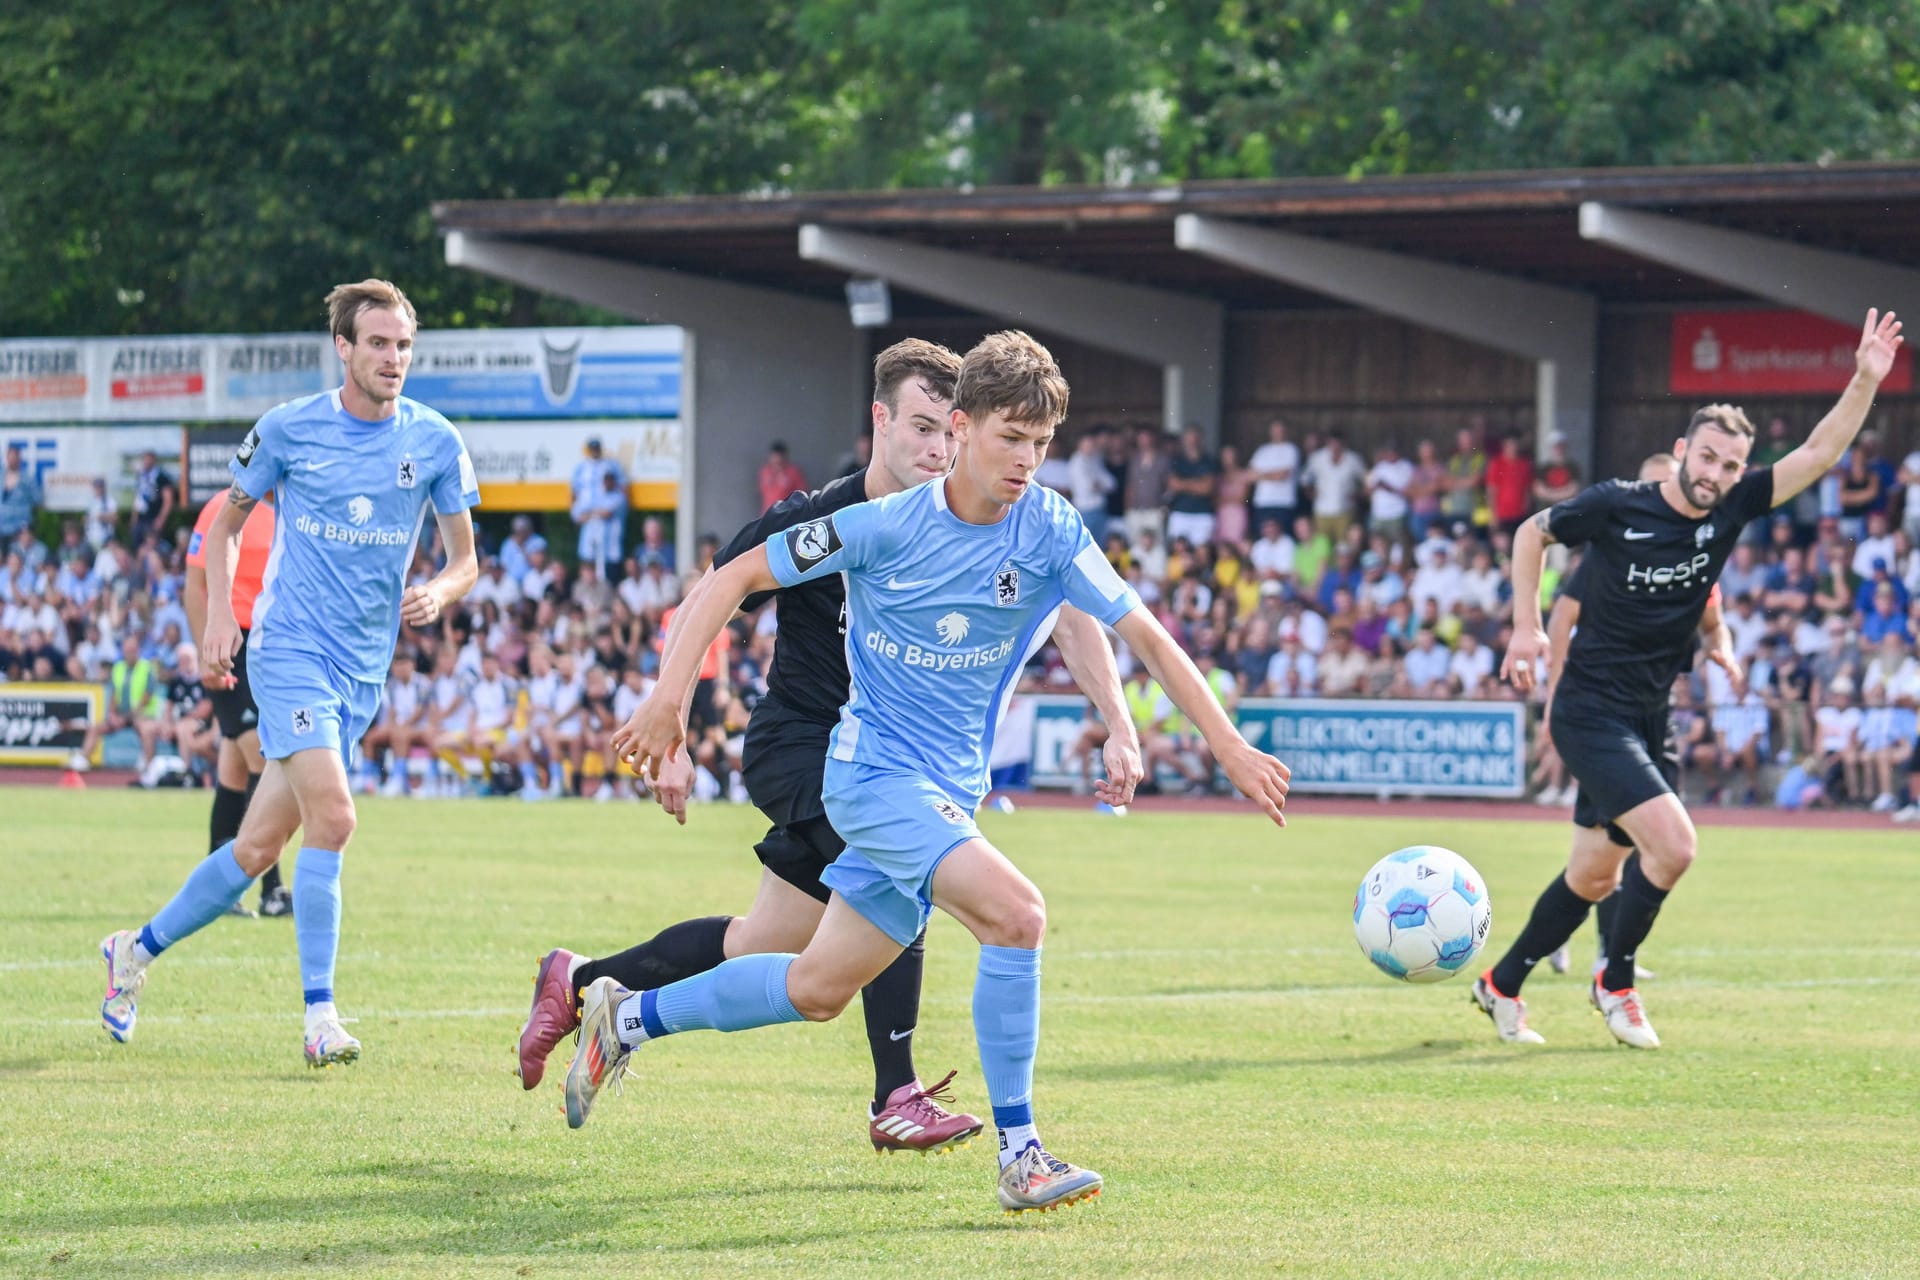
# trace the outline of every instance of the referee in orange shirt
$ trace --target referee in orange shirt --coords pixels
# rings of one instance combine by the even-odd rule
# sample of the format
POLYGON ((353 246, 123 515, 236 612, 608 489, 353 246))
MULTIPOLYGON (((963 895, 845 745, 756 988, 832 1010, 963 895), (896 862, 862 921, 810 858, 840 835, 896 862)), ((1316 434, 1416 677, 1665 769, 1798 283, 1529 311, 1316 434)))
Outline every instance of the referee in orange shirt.
MULTIPOLYGON (((230 676, 204 675, 221 734, 210 826, 210 852, 235 838, 264 766, 258 739, 257 712, 247 679, 245 640, 273 544, 276 515, 270 499, 255 506, 243 525, 236 555, 231 600, 234 614, 243 634, 230 676)), ((224 488, 200 509, 188 546, 184 603, 197 647, 203 637, 207 619, 206 538, 229 495, 224 488)), ((260 915, 291 917, 292 901, 276 862, 260 878, 260 915)), ((235 914, 252 914, 236 904, 235 914)))

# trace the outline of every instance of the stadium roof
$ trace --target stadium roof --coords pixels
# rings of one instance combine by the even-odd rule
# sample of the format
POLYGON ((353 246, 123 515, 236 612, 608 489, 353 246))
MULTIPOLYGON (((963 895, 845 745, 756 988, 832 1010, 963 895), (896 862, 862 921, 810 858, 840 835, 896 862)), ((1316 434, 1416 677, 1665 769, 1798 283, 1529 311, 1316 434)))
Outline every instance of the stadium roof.
MULTIPOLYGON (((1920 268, 1920 164, 1837 164, 1507 172, 1340 179, 1210 182, 1127 188, 1032 187, 728 197, 440 202, 432 210, 442 232, 459 231, 819 297, 839 299, 847 272, 799 256, 798 229, 813 224, 1211 297, 1237 310, 1325 307, 1328 298, 1175 247, 1172 222, 1180 214, 1203 214, 1584 291, 1605 304, 1750 301, 1752 296, 1580 236, 1579 209, 1587 201, 1638 209, 1892 264, 1920 268)), ((944 303, 896 291, 895 310, 910 315, 949 311, 944 303)))

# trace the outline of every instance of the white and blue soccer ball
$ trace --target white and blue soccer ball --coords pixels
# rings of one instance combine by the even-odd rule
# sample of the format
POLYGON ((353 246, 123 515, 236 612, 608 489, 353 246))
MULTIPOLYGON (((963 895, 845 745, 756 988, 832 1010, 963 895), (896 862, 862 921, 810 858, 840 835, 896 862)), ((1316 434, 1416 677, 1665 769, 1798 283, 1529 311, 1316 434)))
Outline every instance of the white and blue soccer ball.
POLYGON ((1381 972, 1403 981, 1422 984, 1442 981, 1467 968, 1483 948, 1491 927, 1491 904, 1483 879, 1465 859, 1448 849, 1422 845, 1396 851, 1377 862, 1360 883, 1353 904, 1353 926, 1360 949, 1381 972))

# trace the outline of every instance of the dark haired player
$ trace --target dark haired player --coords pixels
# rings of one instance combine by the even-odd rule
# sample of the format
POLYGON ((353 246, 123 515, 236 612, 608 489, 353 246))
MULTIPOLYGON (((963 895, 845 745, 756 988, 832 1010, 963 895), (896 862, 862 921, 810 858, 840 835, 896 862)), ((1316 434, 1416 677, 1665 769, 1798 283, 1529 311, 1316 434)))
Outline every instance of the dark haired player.
POLYGON ((1680 469, 1660 484, 1606 481, 1528 519, 1516 536, 1513 560, 1514 633, 1501 673, 1526 692, 1549 645, 1540 617, 1539 580, 1547 543, 1589 544, 1583 618, 1557 689, 1549 728, 1555 745, 1580 788, 1568 867, 1548 885, 1510 951, 1476 981, 1472 997, 1509 1043, 1543 1043, 1527 1023, 1519 991, 1532 967, 1568 940, 1597 901, 1620 889, 1604 968, 1591 983, 1590 996, 1616 1040, 1638 1048, 1659 1047, 1635 984, 1634 959, 1662 904, 1695 857, 1697 833, 1674 789, 1677 774, 1666 752, 1669 687, 1689 662, 1708 595, 1746 522, 1790 500, 1834 466, 1856 436, 1902 342, 1897 317, 1868 311, 1849 386, 1805 442, 1773 466, 1746 470, 1754 432, 1744 412, 1723 404, 1699 409, 1675 447, 1680 469), (1621 873, 1629 850, 1636 848, 1641 860, 1621 873))
MULTIPOLYGON (((767 687, 749 722, 742 766, 748 793, 773 825, 754 850, 764 866, 759 889, 748 914, 687 920, 622 953, 596 961, 555 949, 540 962, 531 1014, 521 1037, 519 1065, 523 1088, 538 1086, 550 1051, 578 1026, 582 992, 597 978, 611 977, 630 990, 652 989, 705 972, 736 956, 804 950, 831 896, 820 877, 846 846, 826 816, 821 792, 830 736, 849 691, 844 581, 834 575, 777 592, 778 639, 767 687)), ((787 529, 834 514, 850 506, 945 477, 953 461, 951 401, 961 362, 956 354, 932 343, 910 339, 882 351, 875 362, 873 458, 868 467, 810 493, 791 494, 741 530, 713 559, 716 570, 787 529)), ((861 993, 875 1073, 868 1134, 877 1151, 933 1151, 959 1146, 981 1131, 980 1119, 941 1108, 951 1074, 928 1089, 918 1079, 912 1051, 924 966, 924 932, 861 993)), ((1092 694, 1118 684, 1110 649, 1095 620, 1070 608, 1063 610, 1056 638, 1082 686, 1092 694)), ((683 824, 692 776, 691 756, 683 751, 664 765, 652 789, 659 802, 683 824)), ((1138 743, 1130 735, 1106 755, 1110 777, 1139 781, 1138 743)), ((775 592, 750 596, 742 606, 751 611, 775 592)), ((680 608, 683 617, 705 582, 697 585, 680 608)), ((895 581, 903 593, 920 584, 895 581)))

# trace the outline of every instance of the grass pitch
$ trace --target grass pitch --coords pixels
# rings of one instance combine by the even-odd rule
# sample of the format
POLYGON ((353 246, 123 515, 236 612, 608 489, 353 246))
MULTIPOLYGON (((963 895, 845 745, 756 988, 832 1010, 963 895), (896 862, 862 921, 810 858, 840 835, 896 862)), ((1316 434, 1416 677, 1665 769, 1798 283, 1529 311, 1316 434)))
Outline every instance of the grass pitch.
MULTIPOLYGON (((509 1072, 536 956, 552 945, 605 953, 685 916, 745 908, 758 870, 747 850, 760 825, 746 809, 705 808, 681 831, 649 807, 367 800, 348 864, 340 1001, 367 1050, 359 1065, 316 1074, 304 1067, 291 923, 225 919, 164 957, 150 975, 134 1043, 114 1046, 97 1025, 101 936, 141 921, 173 891, 205 841, 205 796, 0 791, 0 1272, 9 1275, 703 1276, 761 1272, 804 1275, 1883 1276, 1920 1274, 1919 843, 1912 834, 1709 829, 1701 860, 1647 945, 1650 1011, 1668 1047, 1648 1055, 1613 1046, 1575 978, 1541 972, 1526 989, 1543 1050, 1500 1046, 1461 981, 1410 989, 1376 976, 1353 945, 1347 908, 1360 874, 1385 850, 1430 841, 1463 851, 1490 883, 1497 955, 1565 852, 1563 823, 1315 818, 1308 800, 1285 833, 1249 817, 987 813, 986 828, 1050 897, 1037 1115, 1051 1147, 1106 1174, 1106 1194, 1063 1213, 1007 1220, 996 1208, 989 1143, 937 1158, 873 1156, 863 1128, 869 1065, 857 1010, 835 1025, 679 1037, 636 1054, 638 1075, 576 1134, 559 1113, 560 1054, 542 1091, 525 1095, 509 1072)), ((936 919, 917 1051, 924 1079, 958 1066, 960 1105, 985 1112, 968 1017, 975 948, 958 926, 936 919)))

